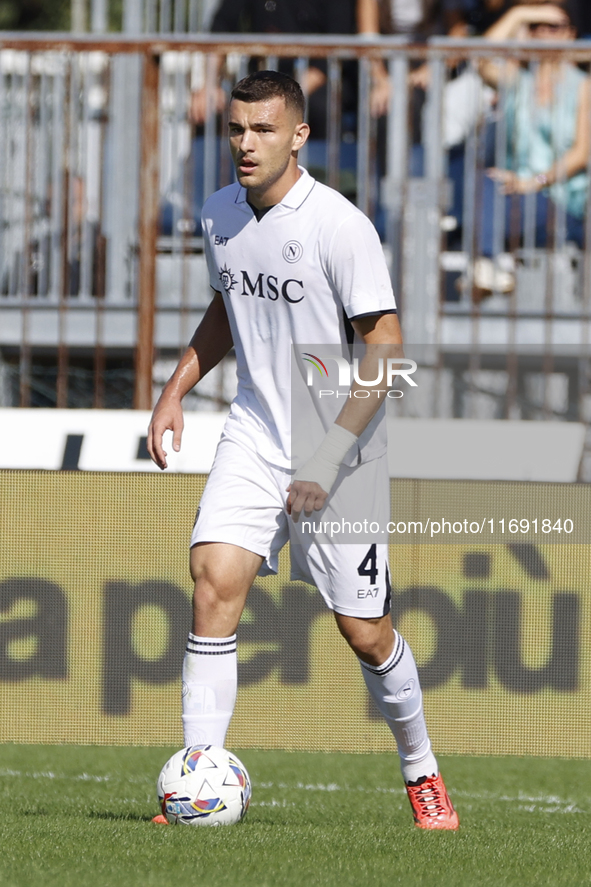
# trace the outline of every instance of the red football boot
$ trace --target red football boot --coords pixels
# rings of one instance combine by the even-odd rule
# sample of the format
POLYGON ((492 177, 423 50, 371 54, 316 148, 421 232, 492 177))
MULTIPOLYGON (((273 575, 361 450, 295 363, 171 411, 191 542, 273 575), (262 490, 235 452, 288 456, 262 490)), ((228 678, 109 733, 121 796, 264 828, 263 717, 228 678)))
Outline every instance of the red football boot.
POLYGON ((455 830, 459 829, 459 819, 448 795, 441 775, 426 777, 414 783, 406 784, 406 789, 411 805, 416 826, 423 829, 434 829, 455 830))

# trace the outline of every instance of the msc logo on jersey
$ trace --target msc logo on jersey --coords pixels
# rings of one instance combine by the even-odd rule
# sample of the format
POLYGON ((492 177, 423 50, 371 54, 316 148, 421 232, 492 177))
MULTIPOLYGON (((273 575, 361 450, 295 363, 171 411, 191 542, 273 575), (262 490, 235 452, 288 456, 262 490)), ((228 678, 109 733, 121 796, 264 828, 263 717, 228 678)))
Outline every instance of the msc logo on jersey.
POLYGON ((237 282, 230 269, 229 269, 224 265, 220 270, 219 274, 220 280, 227 294, 233 289, 237 282))
POLYGON ((302 258, 303 252, 303 246, 297 241, 293 240, 286 243, 283 248, 282 254, 285 261, 291 264, 298 262, 302 258))
POLYGON ((240 294, 244 296, 254 296, 276 302, 280 296, 289 303, 294 304, 302 301, 305 295, 303 291, 304 287, 303 281, 293 278, 281 280, 275 275, 260 273, 251 277, 247 271, 241 270, 237 279, 230 269, 225 265, 220 269, 219 276, 225 291, 229 295, 236 285, 238 285, 240 294))

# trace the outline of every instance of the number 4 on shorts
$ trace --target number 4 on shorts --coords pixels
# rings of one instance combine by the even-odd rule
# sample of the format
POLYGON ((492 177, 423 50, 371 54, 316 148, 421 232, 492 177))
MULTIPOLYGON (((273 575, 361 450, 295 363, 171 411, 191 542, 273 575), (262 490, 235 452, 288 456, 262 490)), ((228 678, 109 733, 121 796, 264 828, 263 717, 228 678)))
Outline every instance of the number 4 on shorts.
POLYGON ((366 555, 358 567, 357 571, 360 576, 369 576, 370 585, 375 585, 377 580, 378 572, 376 542, 370 546, 370 547, 366 555))

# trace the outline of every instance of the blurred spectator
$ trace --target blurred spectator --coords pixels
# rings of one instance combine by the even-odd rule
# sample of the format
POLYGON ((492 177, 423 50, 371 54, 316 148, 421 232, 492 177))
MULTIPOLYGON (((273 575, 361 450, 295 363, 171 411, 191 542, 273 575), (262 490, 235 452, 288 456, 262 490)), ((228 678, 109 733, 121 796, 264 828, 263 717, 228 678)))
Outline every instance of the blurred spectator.
POLYGON ((552 2, 556 5, 568 7, 569 16, 579 36, 588 35, 591 31, 591 3, 587 0, 442 0, 445 8, 445 23, 446 31, 450 36, 459 37, 485 35, 490 28, 513 7, 519 5, 533 5, 545 2, 552 2))
MULTIPOLYGON (((222 0, 212 19, 211 33, 309 34, 355 34, 355 0, 250 0, 222 0)), ((322 60, 311 59, 305 82, 301 84, 308 97, 308 120, 310 124, 312 137, 323 137, 326 127, 326 63, 322 60)), ((356 103, 356 88, 355 65, 343 65, 343 109, 354 111, 356 103)), ((206 110, 206 95, 205 88, 193 93, 191 110, 193 119, 198 125, 204 121, 206 110)), ((215 101, 216 111, 221 112, 225 105, 226 97, 222 89, 218 86, 215 101)), ((293 76, 293 61, 281 61, 278 69, 293 76)), ((221 70, 222 62, 221 58, 217 69, 221 70)))
MULTIPOLYGON (((216 34, 251 33, 272 35, 281 34, 355 34, 355 0, 221 0, 212 20, 211 31, 216 34)), ((213 110, 220 116, 227 104, 227 96, 221 84, 225 58, 221 54, 216 59, 215 92, 208 94, 207 85, 191 95, 191 117, 196 127, 189 154, 167 190, 167 196, 161 208, 160 230, 163 235, 186 229, 197 235, 201 234, 200 213, 204 198, 203 170, 205 159, 205 145, 202 127, 207 116, 208 102, 212 102, 213 110)), ((327 89, 326 60, 311 57, 301 85, 308 98, 307 111, 312 136, 307 145, 308 167, 317 178, 323 179, 326 173, 327 89)), ((357 64, 353 61, 343 61, 341 69, 341 83, 342 141, 340 147, 341 191, 351 197, 355 187, 355 135, 357 99, 357 64)), ((279 59, 278 70, 295 77, 294 59, 279 59)), ((225 135, 219 127, 216 154, 218 164, 216 173, 218 187, 220 182, 219 164, 221 140, 225 135)), ((250 71, 265 66, 265 59, 251 58, 249 64, 250 71)))
MULTIPOLYGON (((464 0, 357 0, 357 28, 360 35, 368 37, 380 34, 401 34, 413 39, 423 40, 433 34, 445 34, 445 14, 464 0)), ((383 62, 377 61, 372 64, 372 89, 370 98, 371 114, 379 118, 387 113, 389 104, 390 86, 387 67, 383 62)), ((411 76, 415 76, 427 66, 421 65, 411 76)))
MULTIPOLYGON (((361 34, 390 33, 402 33, 420 40, 436 34, 445 34, 461 38, 469 35, 475 29, 469 23, 470 16, 480 12, 482 21, 485 10, 490 16, 504 7, 505 0, 357 0, 358 27, 361 34)), ((443 133, 444 147, 448 152, 448 174, 453 186, 450 214, 456 221, 456 228, 450 238, 451 247, 460 242, 463 202, 464 158, 464 139, 490 106, 494 91, 485 87, 475 71, 458 65, 458 59, 450 63, 453 78, 446 84, 443 97, 443 133)), ((424 173, 424 106, 425 92, 429 84, 429 65, 423 64, 414 67, 409 74, 410 85, 414 87, 410 101, 411 146, 409 171, 410 177, 422 177, 424 173)), ((372 64, 371 113, 380 118, 388 112, 390 96, 390 82, 387 66, 381 61, 372 64)), ((378 154, 380 175, 385 171, 385 127, 378 124, 378 154)))
POLYGON ((461 7, 456 13, 459 20, 453 31, 449 30, 450 36, 460 37, 477 36, 484 34, 515 2, 515 0, 462 0, 461 7))
MULTIPOLYGON (((492 255, 492 205, 495 185, 505 195, 536 194, 536 245, 545 246, 548 210, 552 204, 560 204, 566 211, 567 239, 582 245, 588 182, 590 93, 589 77, 573 64, 546 57, 532 69, 511 62, 502 67, 494 61, 483 62, 481 72, 486 82, 496 88, 502 85, 506 88, 505 108, 507 139, 506 149, 507 167, 489 169, 485 179, 482 245, 483 255, 492 255)), ((576 32, 566 8, 553 3, 519 5, 508 11, 487 34, 488 40, 531 39, 545 41, 569 41, 575 39, 576 32)), ((505 200, 508 223, 512 209, 511 200, 505 200)), ((523 220, 523 199, 519 212, 523 220)))
MULTIPOLYGON (((494 271, 490 258, 499 244, 494 243, 495 196, 499 193, 505 196, 503 205, 506 246, 523 241, 527 216, 531 227, 528 237, 535 247, 544 247, 552 233, 552 222, 558 209, 563 216, 566 239, 582 247, 588 186, 587 168, 590 150, 589 123, 591 108, 589 77, 575 65, 556 58, 546 57, 530 68, 510 58, 502 64, 493 59, 481 62, 481 73, 485 81, 496 89, 502 87, 504 95, 503 113, 506 131, 505 166, 489 168, 483 178, 482 207, 479 238, 480 258, 474 265, 475 298, 479 299, 494 289, 509 292, 515 283, 510 273, 494 271), (529 213, 526 213, 526 194, 529 201, 529 213)), ((548 2, 534 4, 524 3, 511 8, 485 35, 490 40, 572 41, 577 35, 566 5, 548 2)))
POLYGON ((476 3, 480 4, 480 0, 358 0, 357 5, 358 28, 360 33, 403 34, 422 40, 433 34, 451 33, 458 23, 464 20, 468 7, 476 3))
MULTIPOLYGON (((414 40, 422 41, 433 35, 446 35, 459 38, 469 36, 486 27, 510 5, 509 0, 357 0, 357 20, 358 30, 361 35, 390 34, 403 34, 414 40)), ((372 67, 372 81, 371 108, 372 114, 378 117, 387 113, 389 101, 390 87, 387 66, 381 62, 375 62, 372 67)), ((429 66, 421 63, 410 72, 410 85, 425 90, 429 81, 429 66)), ((416 106, 414 116, 416 122, 421 100, 414 98, 413 102, 416 106)))
MULTIPOLYGON (((531 5, 542 2, 549 2, 566 10, 579 38, 587 38, 591 37, 591 2, 588 0, 518 0, 519 3, 531 5)), ((517 3, 512 4, 517 6, 517 3)))
POLYGON ((66 0, 1 0, 0 5, 0 29, 17 31, 26 30, 58 30, 67 31, 70 26, 70 2, 66 0))

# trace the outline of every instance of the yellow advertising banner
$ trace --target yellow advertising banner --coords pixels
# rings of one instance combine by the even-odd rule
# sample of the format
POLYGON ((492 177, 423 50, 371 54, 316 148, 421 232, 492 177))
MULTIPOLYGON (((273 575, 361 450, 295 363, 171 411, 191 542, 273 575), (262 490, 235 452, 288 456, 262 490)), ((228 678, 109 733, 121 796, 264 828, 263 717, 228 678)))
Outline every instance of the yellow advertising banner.
MULTIPOLYGON (((188 540, 206 476, 66 472, 0 471, 0 742, 180 745, 180 670, 191 615, 188 540)), ((589 488, 554 485, 496 484, 485 495, 514 504, 503 516, 498 508, 493 519, 507 521, 506 541, 492 543, 468 531, 428 541, 394 540, 390 548, 393 622, 410 643, 419 666, 433 746, 439 753, 591 756, 590 545, 572 541, 556 526, 556 501, 565 503, 562 517, 573 520, 591 505, 589 488), (533 488, 539 521, 552 517, 553 536, 508 524, 525 518, 518 503, 530 501, 533 488), (574 514, 564 510, 575 501, 574 514)), ((315 589, 289 579, 289 551, 283 552, 278 576, 256 581, 239 630, 240 696, 228 739, 229 746, 352 751, 389 750, 394 742, 369 699, 354 655, 347 649, 315 589)), ((479 486, 471 482, 392 481, 393 505, 420 501, 423 513, 443 522, 445 501, 473 502, 479 486)))

